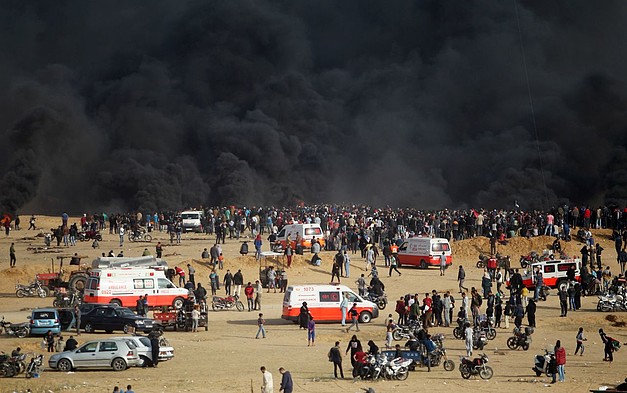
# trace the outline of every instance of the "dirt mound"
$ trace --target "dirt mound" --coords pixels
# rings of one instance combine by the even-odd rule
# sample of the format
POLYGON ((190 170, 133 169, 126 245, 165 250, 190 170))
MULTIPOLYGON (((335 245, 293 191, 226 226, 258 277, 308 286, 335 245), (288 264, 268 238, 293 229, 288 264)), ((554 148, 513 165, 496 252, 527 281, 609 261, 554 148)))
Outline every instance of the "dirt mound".
POLYGON ((609 322, 610 322, 612 326, 617 327, 625 327, 627 324, 626 322, 617 316, 613 314, 610 314, 605 317, 605 319, 609 322))
MULTIPOLYGON (((526 255, 533 251, 541 253, 546 249, 549 249, 554 240, 554 237, 546 236, 539 236, 530 238, 522 237, 516 237, 508 239, 506 245, 497 244, 497 252, 502 254, 511 256, 513 262, 512 266, 516 265, 521 255, 526 255)), ((476 262, 480 253, 489 254, 490 248, 490 242, 488 237, 477 237, 475 238, 459 241, 455 241, 451 244, 454 260, 464 263, 476 262)), ((613 243, 610 238, 611 236, 611 230, 593 230, 592 232, 596 243, 600 243, 606 251, 604 255, 613 253, 613 243)), ((568 242, 563 241, 561 242, 564 252, 571 257, 579 257, 581 248, 584 244, 574 239, 568 242)))

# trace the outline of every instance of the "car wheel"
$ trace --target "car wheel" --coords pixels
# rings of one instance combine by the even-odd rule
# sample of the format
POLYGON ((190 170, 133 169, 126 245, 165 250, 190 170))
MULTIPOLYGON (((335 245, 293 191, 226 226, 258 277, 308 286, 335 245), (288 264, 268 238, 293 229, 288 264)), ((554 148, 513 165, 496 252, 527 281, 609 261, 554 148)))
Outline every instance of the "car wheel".
POLYGON ((112 361, 111 365, 114 371, 124 371, 127 367, 127 365, 125 361, 121 358, 116 358, 112 361))
POLYGON ((57 364, 57 368, 59 371, 68 372, 72 370, 72 366, 71 362, 67 359, 60 359, 57 364))
POLYGON ((92 323, 88 322, 89 323, 86 323, 84 327, 84 331, 87 333, 93 333, 95 330, 92 323))
POLYGON ((365 311, 361 313, 359 317, 359 321, 362 323, 368 323, 370 322, 372 318, 372 314, 370 312, 366 311, 365 311))
POLYGON ((123 327, 123 332, 126 334, 130 333, 133 329, 133 327, 129 324, 125 324, 123 327))

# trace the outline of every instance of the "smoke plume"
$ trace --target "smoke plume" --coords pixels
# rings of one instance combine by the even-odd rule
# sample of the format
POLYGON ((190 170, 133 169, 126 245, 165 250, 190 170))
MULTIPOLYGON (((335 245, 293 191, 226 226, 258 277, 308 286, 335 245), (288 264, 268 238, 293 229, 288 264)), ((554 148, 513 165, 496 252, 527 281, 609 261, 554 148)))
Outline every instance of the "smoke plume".
POLYGON ((627 65, 620 38, 627 36, 627 5, 621 1, 492 2, 470 1, 308 1, 292 0, 47 2, 41 1, 6 1, 0 4, 0 39, 5 55, 0 65, 1 198, 2 210, 48 213, 139 209, 146 211, 228 203, 251 205, 332 202, 347 202, 430 208, 453 207, 512 207, 515 200, 525 209, 546 208, 564 199, 577 203, 627 203, 627 65), (535 123, 530 110, 528 87, 534 103, 535 123))

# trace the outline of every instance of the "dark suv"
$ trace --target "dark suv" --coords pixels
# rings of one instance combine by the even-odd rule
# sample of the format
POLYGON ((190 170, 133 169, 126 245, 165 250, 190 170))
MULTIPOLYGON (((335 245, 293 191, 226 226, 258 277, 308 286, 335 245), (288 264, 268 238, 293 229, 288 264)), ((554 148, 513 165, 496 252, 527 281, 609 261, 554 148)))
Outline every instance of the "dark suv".
POLYGON ((112 333, 115 330, 121 330, 127 333, 135 331, 141 331, 147 333, 151 332, 157 324, 152 319, 139 316, 129 309, 125 307, 121 307, 108 305, 99 305, 81 316, 81 326, 86 332, 90 333, 99 330, 103 330, 108 333, 112 333))

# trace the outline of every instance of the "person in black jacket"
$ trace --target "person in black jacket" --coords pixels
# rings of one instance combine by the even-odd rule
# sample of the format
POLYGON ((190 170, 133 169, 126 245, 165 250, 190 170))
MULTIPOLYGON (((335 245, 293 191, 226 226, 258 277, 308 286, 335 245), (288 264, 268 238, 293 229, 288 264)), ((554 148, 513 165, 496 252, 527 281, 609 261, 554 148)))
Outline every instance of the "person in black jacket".
POLYGON ((534 300, 530 299, 528 302, 526 309, 528 324, 531 327, 536 327, 535 315, 536 311, 536 304, 534 300))
POLYGON ((335 346, 331 348, 328 354, 329 361, 333 362, 334 368, 334 375, 336 380, 338 377, 338 370, 339 368, 341 378, 344 379, 344 376, 342 366, 342 358, 341 353, 339 347, 340 342, 336 340, 335 346))

